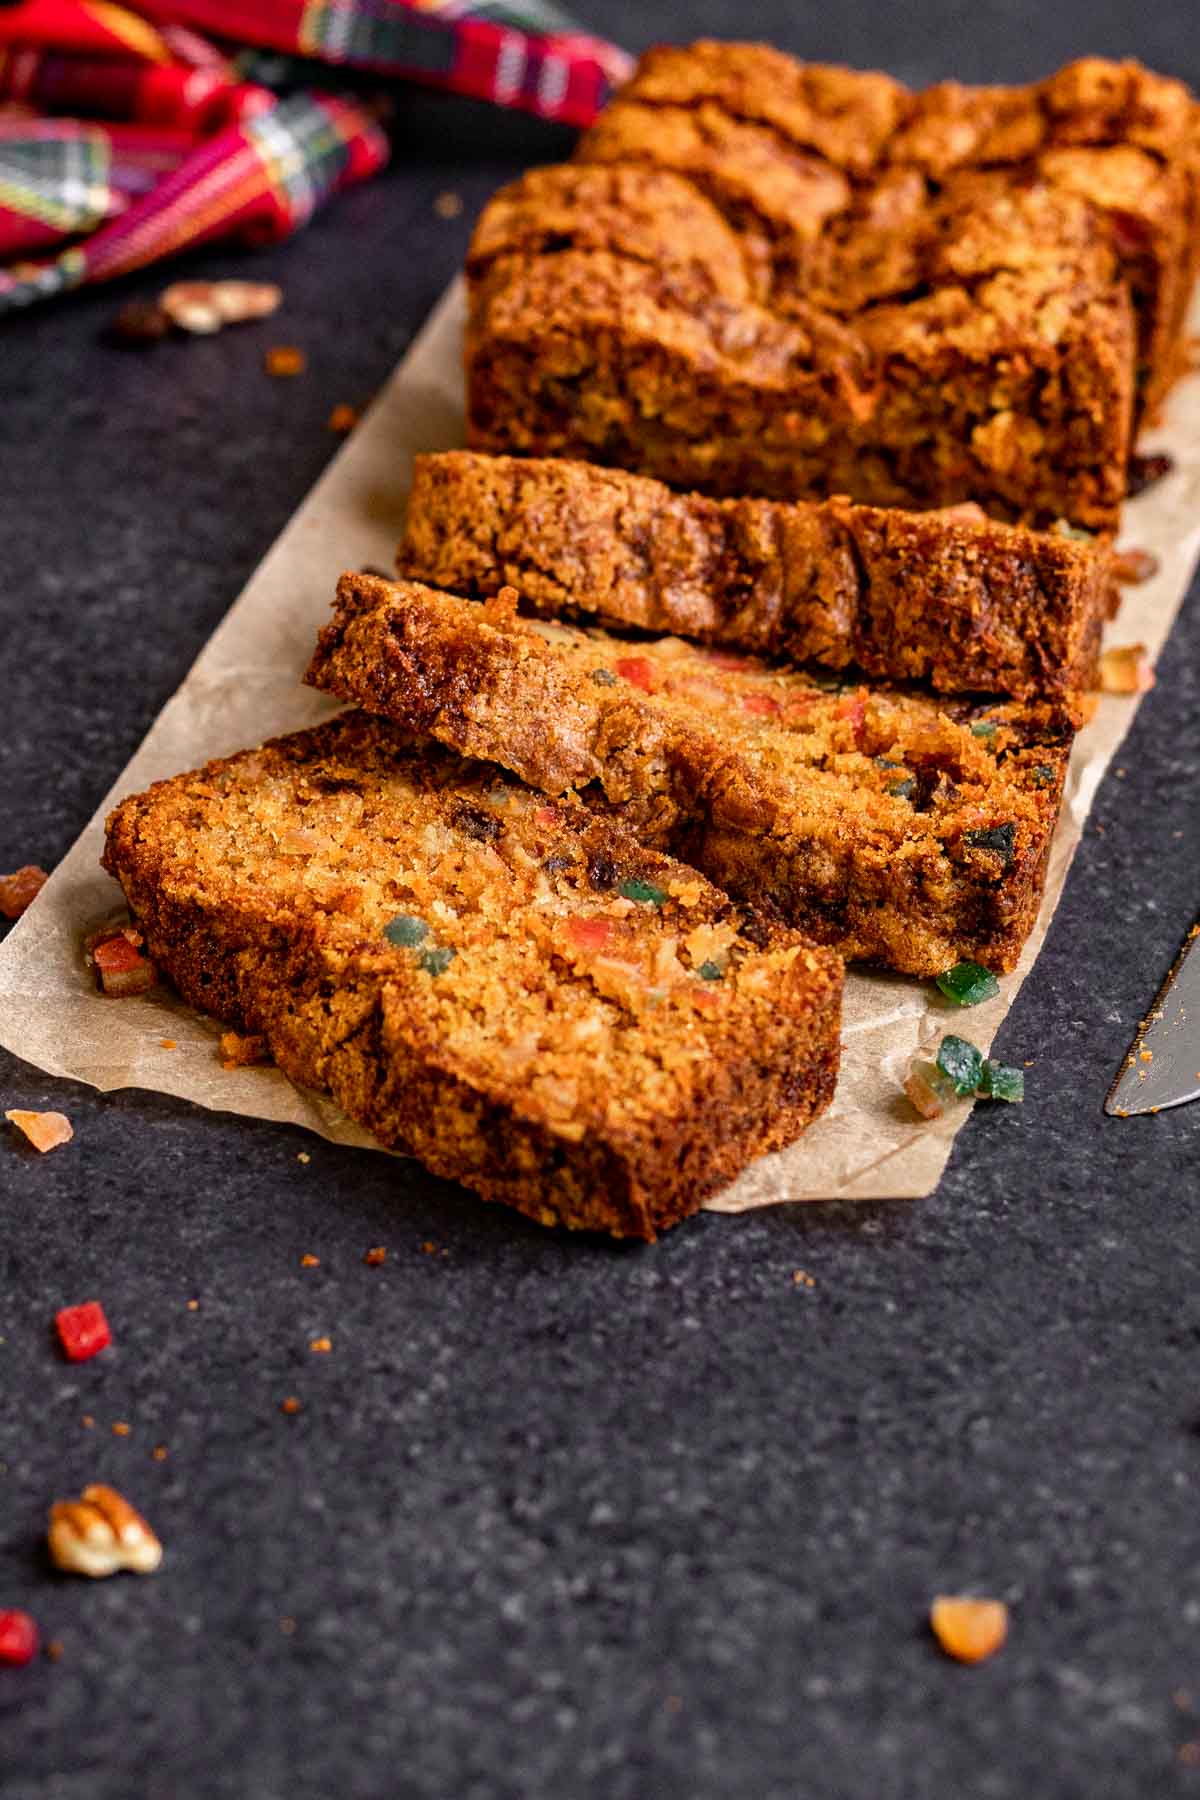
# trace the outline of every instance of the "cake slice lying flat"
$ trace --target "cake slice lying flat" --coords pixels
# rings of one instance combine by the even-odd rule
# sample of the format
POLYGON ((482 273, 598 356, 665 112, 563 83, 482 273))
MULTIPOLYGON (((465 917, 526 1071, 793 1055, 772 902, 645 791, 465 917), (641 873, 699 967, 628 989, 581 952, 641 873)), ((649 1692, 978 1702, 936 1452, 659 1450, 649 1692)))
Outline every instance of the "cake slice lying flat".
POLYGON ((307 677, 313 684, 477 757, 493 759, 551 795, 577 789, 597 809, 614 812, 646 842, 681 855, 744 902, 773 904, 792 924, 849 958, 875 960, 904 972, 928 976, 968 957, 999 971, 1013 967, 1036 914, 1073 731, 1064 713, 1049 706, 944 700, 887 689, 822 690, 808 676, 668 639, 628 644, 605 633, 516 618, 513 589, 484 606, 416 584, 348 574, 340 582, 334 620, 322 633, 307 677))
POLYGON ((1105 546, 991 522, 971 509, 919 515, 836 500, 791 503, 678 494, 654 479, 563 459, 523 459, 457 451, 417 458, 400 572, 440 588, 483 598, 512 583, 532 609, 548 617, 573 612, 602 620, 842 669, 853 662, 872 676, 895 681, 926 680, 942 692, 994 692, 1073 701, 1093 683, 1101 626, 1114 596, 1111 553, 1105 546))
POLYGON ((842 968, 836 957, 722 895, 694 871, 642 848, 621 827, 574 802, 553 806, 493 767, 469 766, 436 745, 417 747, 395 725, 353 714, 167 781, 123 802, 109 818, 105 865, 121 882, 154 960, 189 1002, 268 1042, 276 1061, 295 1081, 329 1090, 350 1116, 430 1168, 541 1220, 647 1239, 692 1211, 754 1156, 790 1143, 831 1098, 838 1064, 842 968))

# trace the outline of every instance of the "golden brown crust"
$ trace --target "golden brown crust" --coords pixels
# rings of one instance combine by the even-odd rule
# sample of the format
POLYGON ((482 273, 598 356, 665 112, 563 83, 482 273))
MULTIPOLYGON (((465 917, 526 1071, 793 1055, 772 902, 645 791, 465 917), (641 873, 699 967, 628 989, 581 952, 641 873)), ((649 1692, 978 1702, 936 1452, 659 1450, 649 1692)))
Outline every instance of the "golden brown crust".
POLYGON ((293 1079, 328 1090, 353 1118, 440 1173, 545 1221, 647 1239, 684 1216, 754 1156, 789 1143, 830 1099, 837 1068, 841 969, 838 959, 750 909, 738 909, 693 870, 644 849, 617 825, 567 801, 554 806, 493 768, 474 767, 383 722, 353 714, 167 781, 123 802, 109 818, 105 865, 121 882, 156 962, 188 1001, 266 1042, 293 1079))
POLYGON ((586 456, 716 494, 753 492, 787 499, 843 490, 870 504, 928 507, 978 498, 1000 517, 1115 529, 1135 417, 1152 416, 1181 366, 1185 308, 1200 254, 1197 108, 1185 88, 1132 65, 1087 59, 1030 88, 968 89, 952 82, 912 95, 884 76, 808 66, 761 46, 704 44, 652 51, 580 144, 574 173, 550 169, 499 197, 480 223, 467 357, 470 440, 477 448, 586 456), (586 205, 577 186, 579 165, 629 182, 632 201, 586 205), (739 248, 744 297, 725 240, 716 251, 714 208, 739 248), (815 350, 770 329, 762 316, 799 323, 815 350), (641 266, 640 287, 613 266, 631 258, 641 266), (551 350, 544 370, 536 356, 541 337, 551 350))
POLYGON ((621 818, 645 841, 682 855, 750 904, 770 903, 802 930, 849 958, 874 960, 911 974, 935 974, 966 957, 1000 971, 1012 968, 1035 918, 1072 735, 1066 715, 1052 707, 946 701, 886 690, 819 688, 807 677, 669 639, 630 644, 601 633, 518 619, 494 601, 483 607, 414 583, 343 576, 333 622, 322 632, 308 677, 311 683, 472 755, 494 759, 552 795, 577 789, 592 806, 621 818))
POLYGON ((1072 707, 1093 683, 1100 632, 1113 593, 1112 558, 1107 547, 956 514, 916 514, 854 505, 845 499, 794 504, 679 494, 649 478, 566 460, 500 457, 455 451, 417 457, 399 572, 439 588, 484 599, 511 583, 533 610, 549 618, 574 615, 842 669, 853 663, 875 678, 928 681, 943 692, 1002 692, 1018 698, 1049 697, 1072 707))

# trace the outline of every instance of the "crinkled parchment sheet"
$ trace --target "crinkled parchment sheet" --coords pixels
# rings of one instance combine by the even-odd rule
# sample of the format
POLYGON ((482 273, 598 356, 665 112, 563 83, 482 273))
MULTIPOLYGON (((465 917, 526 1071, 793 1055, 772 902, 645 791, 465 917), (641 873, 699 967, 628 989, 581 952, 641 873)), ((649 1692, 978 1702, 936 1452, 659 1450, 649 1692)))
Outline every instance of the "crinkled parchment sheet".
MULTIPOLYGON (((120 902, 119 889, 99 868, 105 815, 118 799, 164 777, 327 716, 333 706, 300 684, 315 635, 327 617, 338 573, 368 562, 391 568, 414 453, 457 446, 464 432, 460 355, 465 296, 456 281, 356 432, 293 517, 40 897, 0 947, 0 1043, 41 1070, 108 1089, 136 1087, 169 1093, 213 1109, 302 1125, 334 1141, 364 1146, 373 1141, 322 1096, 297 1090, 275 1068, 222 1069, 215 1045, 220 1029, 161 990, 117 1002, 99 996, 81 958, 81 937, 120 902)), ((934 1044, 952 1020, 932 983, 852 971, 846 982, 843 1068, 833 1106, 795 1146, 755 1163, 709 1206, 727 1212, 790 1200, 923 1196, 934 1190, 967 1109, 956 1109, 935 1123, 918 1122, 897 1087, 913 1051, 934 1044)), ((1190 377, 1175 391, 1166 423, 1143 448, 1170 450, 1176 469, 1128 507, 1123 540, 1155 551, 1161 566, 1153 581, 1128 589, 1108 642, 1143 642, 1156 657, 1184 596, 1200 546, 1200 377, 1190 377)), ((983 1049, 990 1043, 1039 951, 1098 784, 1132 720, 1137 698, 1107 697, 1076 744, 1040 918, 1016 972, 1002 981, 999 997, 971 1011, 966 1030, 983 1049)))

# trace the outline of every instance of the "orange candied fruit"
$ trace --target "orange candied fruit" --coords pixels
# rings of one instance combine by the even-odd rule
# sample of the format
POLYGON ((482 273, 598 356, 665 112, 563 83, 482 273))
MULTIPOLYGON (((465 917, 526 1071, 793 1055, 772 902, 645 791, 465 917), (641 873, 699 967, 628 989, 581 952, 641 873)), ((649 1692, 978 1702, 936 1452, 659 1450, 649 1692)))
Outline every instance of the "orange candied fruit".
POLYGON ((964 1663, 973 1664, 989 1658, 1003 1645, 1008 1633, 1008 1610, 1003 1602, 962 1596, 939 1595, 933 1601, 930 1612, 930 1625, 941 1648, 949 1656, 964 1663))
POLYGON ((60 1112, 39 1112, 16 1109, 5 1112, 6 1119, 23 1133, 32 1146, 40 1152, 47 1152, 71 1140, 74 1134, 69 1120, 60 1112))
POLYGON ((307 366, 307 358, 302 350, 294 346, 276 346, 267 350, 264 361, 266 372, 273 377, 289 378, 302 374, 307 366))
POLYGON ((47 872, 36 865, 25 865, 11 873, 0 876, 0 914, 11 920, 20 917, 40 891, 48 878, 47 872))
POLYGON ((1099 683, 1101 691, 1107 693, 1144 693, 1154 686, 1155 676, 1144 645, 1139 643, 1106 649, 1099 659, 1099 683))

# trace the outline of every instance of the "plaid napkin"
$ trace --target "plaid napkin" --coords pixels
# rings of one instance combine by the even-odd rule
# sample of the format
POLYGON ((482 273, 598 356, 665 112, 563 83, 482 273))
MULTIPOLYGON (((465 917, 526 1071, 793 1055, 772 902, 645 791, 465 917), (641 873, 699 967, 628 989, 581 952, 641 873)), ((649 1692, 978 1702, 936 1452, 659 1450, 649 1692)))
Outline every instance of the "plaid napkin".
POLYGON ((260 243, 288 235, 338 188, 376 172, 388 158, 388 144, 368 101, 338 91, 330 65, 432 84, 567 123, 587 124, 630 69, 629 59, 612 45, 579 33, 568 18, 541 0, 157 0, 128 5, 96 0, 0 0, 0 312, 135 269, 194 244, 233 234, 260 243))

